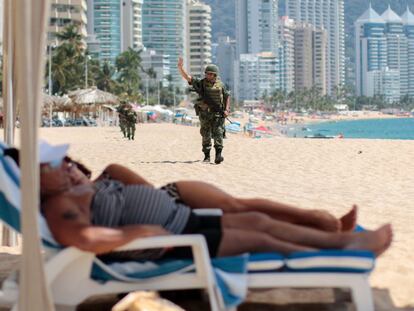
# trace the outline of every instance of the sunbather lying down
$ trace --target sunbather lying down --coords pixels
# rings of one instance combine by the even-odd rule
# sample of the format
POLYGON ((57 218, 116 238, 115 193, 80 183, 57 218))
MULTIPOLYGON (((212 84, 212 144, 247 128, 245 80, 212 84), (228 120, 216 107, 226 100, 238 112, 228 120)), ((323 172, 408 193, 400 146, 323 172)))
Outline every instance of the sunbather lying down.
MULTIPOLYGON (((67 157, 65 159, 41 164, 41 209, 56 240, 63 245, 72 246, 99 254, 104 254, 137 238, 175 234, 201 234, 205 236, 211 257, 229 256, 249 252, 269 252, 274 251, 288 254, 292 252, 322 249, 348 249, 373 251, 377 256, 381 254, 390 246, 392 238, 392 229, 389 223, 375 230, 357 233, 351 231, 355 227, 357 210, 355 206, 345 215, 338 219, 326 212, 318 210, 306 210, 263 199, 246 199, 236 198, 207 183, 192 181, 180 181, 156 190, 148 181, 121 165, 109 165, 95 181, 91 181, 88 176, 90 172, 83 166, 67 157), (199 208, 219 208, 223 210, 223 216, 198 216, 192 211, 199 208)), ((186 258, 191 257, 191 252, 186 249, 173 249, 160 252, 157 256, 166 256, 186 258)))

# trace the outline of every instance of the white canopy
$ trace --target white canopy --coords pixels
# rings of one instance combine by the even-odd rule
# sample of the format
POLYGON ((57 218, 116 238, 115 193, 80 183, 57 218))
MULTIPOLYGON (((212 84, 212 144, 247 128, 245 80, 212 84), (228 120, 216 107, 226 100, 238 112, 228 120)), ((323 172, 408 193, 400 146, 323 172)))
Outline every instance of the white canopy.
POLYGON ((37 218, 39 211, 39 187, 38 142, 38 127, 40 123, 40 112, 45 61, 45 51, 46 25, 48 20, 50 4, 48 0, 5 0, 4 5, 4 33, 3 37, 4 81, 3 89, 6 109, 5 118, 6 123, 5 137, 6 143, 13 144, 14 116, 15 108, 18 104, 20 108, 21 140, 21 153, 20 157, 21 171, 21 189, 22 201, 21 228, 23 240, 19 287, 19 299, 18 310, 23 311, 49 311, 54 309, 46 283, 43 264, 43 257, 41 251, 37 218))

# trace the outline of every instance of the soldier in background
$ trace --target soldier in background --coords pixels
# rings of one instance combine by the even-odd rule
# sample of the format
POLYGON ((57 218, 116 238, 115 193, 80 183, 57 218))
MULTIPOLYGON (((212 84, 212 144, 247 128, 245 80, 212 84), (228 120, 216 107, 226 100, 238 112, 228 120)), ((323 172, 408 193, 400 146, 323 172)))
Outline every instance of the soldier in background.
POLYGON ((126 131, 126 135, 129 140, 134 140, 135 133, 136 127, 137 117, 137 113, 135 112, 130 104, 127 104, 127 106, 125 112, 125 119, 126 131))
POLYGON ((128 137, 127 136, 126 129, 126 111, 127 103, 125 102, 121 102, 119 106, 117 108, 119 123, 120 128, 124 138, 128 137))
POLYGON ((202 79, 198 79, 191 76, 183 69, 183 59, 180 57, 178 61, 178 68, 182 76, 192 87, 196 93, 200 96, 196 103, 196 108, 200 121, 200 133, 202 137, 202 150, 204 154, 204 158, 203 162, 210 162, 211 139, 214 139, 214 147, 216 152, 215 157, 215 163, 219 164, 225 160, 222 154, 223 146, 224 124, 225 118, 230 114, 230 96, 224 85, 218 77, 219 71, 217 65, 208 65, 205 70, 205 77, 202 79))
POLYGON ((126 102, 123 102, 118 106, 117 111, 119 115, 119 124, 124 137, 124 138, 128 138, 130 140, 134 140, 135 132, 136 128, 135 125, 137 121, 137 113, 135 112, 130 104, 126 102))

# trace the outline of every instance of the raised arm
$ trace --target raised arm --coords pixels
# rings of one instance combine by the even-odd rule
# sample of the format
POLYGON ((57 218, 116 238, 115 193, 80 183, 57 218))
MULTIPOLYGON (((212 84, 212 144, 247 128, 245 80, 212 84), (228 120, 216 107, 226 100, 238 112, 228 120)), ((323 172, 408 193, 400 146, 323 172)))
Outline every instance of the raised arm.
POLYGON ((101 254, 109 252, 114 249, 134 240, 140 238, 155 236, 169 235, 169 232, 159 226, 149 225, 133 225, 115 228, 94 226, 90 223, 89 219, 72 200, 63 197, 56 197, 48 201, 43 207, 44 214, 50 229, 57 242, 64 246, 73 246, 85 251, 101 254))
POLYGON ((105 168, 103 172, 97 179, 98 180, 107 176, 111 178, 112 179, 117 180, 125 184, 126 185, 138 184, 139 185, 144 185, 148 186, 153 187, 153 185, 141 176, 136 173, 130 169, 124 166, 117 164, 110 164, 105 168))
POLYGON ((181 57, 179 57, 177 67, 178 65, 178 69, 181 75, 187 82, 191 83, 192 79, 192 76, 187 73, 183 67, 183 58, 181 57))

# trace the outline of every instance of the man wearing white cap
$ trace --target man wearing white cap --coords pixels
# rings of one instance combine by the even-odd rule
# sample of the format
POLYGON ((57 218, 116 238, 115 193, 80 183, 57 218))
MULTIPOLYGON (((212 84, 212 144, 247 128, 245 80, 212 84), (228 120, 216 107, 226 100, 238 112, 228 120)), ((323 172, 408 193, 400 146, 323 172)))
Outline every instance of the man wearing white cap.
MULTIPOLYGON (((389 247, 392 239, 392 230, 390 225, 385 225, 376 230, 359 233, 344 231, 331 232, 272 218, 265 214, 254 212, 225 213, 221 216, 199 216, 193 213, 191 209, 196 207, 174 199, 165 191, 144 185, 130 185, 108 178, 104 178, 94 183, 80 173, 71 161, 62 161, 68 146, 53 147, 49 145, 43 145, 40 155, 41 160, 41 182, 42 210, 52 233, 57 241, 64 246, 73 246, 98 254, 105 254, 137 238, 174 234, 201 234, 205 237, 211 257, 236 255, 247 252, 259 252, 276 251, 288 254, 289 252, 331 248, 344 249, 364 249, 374 251, 378 256, 389 247)), ((156 254, 150 253, 127 255, 134 257, 129 259, 166 255, 173 257, 191 257, 191 251, 174 249, 169 251, 161 250, 156 254)))

